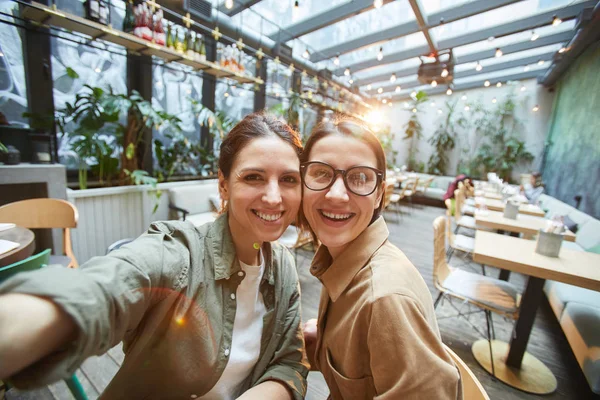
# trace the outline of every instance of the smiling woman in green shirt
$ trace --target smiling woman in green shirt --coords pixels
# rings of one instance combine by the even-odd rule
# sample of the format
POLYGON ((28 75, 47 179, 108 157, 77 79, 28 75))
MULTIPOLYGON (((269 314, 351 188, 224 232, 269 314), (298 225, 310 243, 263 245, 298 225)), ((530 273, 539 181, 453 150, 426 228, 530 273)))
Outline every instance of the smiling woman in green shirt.
POLYGON ((180 399, 185 398, 302 399, 306 392, 307 366, 301 324, 299 284, 293 260, 288 250, 274 242, 297 216, 301 197, 299 158, 302 146, 297 133, 280 121, 263 114, 251 114, 233 128, 222 143, 219 164, 219 191, 227 209, 215 222, 197 228, 186 222, 158 222, 136 240, 106 256, 93 258, 78 269, 49 267, 34 272, 19 274, 5 282, 0 289, 0 377, 21 388, 41 386, 72 375, 86 358, 104 353, 123 340, 124 362, 100 398, 105 399, 180 399))

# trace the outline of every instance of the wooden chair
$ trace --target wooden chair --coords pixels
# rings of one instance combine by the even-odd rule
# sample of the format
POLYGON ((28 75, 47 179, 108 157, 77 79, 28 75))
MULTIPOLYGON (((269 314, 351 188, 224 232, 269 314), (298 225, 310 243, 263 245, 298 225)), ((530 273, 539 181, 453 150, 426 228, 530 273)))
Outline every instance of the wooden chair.
POLYGON ((490 400, 490 399, 482 385, 472 371, 464 361, 446 345, 443 346, 451 357, 459 370, 461 377, 461 382, 463 399, 468 400, 490 400))
POLYGON ((475 218, 472 216, 463 215, 462 212, 464 205, 464 192, 459 189, 455 190, 455 199, 454 216, 456 225, 455 232, 456 233, 460 227, 475 231, 476 225, 475 218))
MULTIPOLYGON (((435 308, 443 297, 458 299, 480 309, 485 312, 487 329, 487 337, 489 345, 490 357, 492 361, 492 375, 495 375, 493 364, 492 346, 491 342, 494 336, 492 312, 514 320, 518 319, 521 295, 517 289, 509 282, 452 267, 447 264, 445 253, 445 234, 447 230, 447 217, 441 216, 434 220, 433 226, 434 230, 434 252, 433 281, 436 288, 440 293, 433 304, 435 308)), ((469 315, 453 306, 458 312, 458 316, 464 316, 469 315)), ((472 325, 480 334, 478 329, 472 325)))
POLYGON ((398 223, 401 215, 399 208, 400 195, 394 192, 395 182, 391 181, 386 184, 383 202, 384 201, 383 209, 384 211, 389 209, 393 206, 397 216, 398 216, 398 223))
POLYGON ((404 199, 408 199, 410 203, 411 207, 412 205, 412 197, 415 193, 415 191, 419 181, 419 178, 410 178, 405 181, 405 182, 399 193, 399 201, 403 200, 404 199))
POLYGON ((61 199, 45 198, 31 199, 10 203, 0 207, 0 222, 12 223, 30 229, 63 228, 63 246, 62 253, 67 256, 51 256, 50 264, 60 264, 72 268, 78 268, 78 263, 72 249, 70 229, 77 227, 78 217, 78 212, 75 206, 69 202, 61 199))
POLYGON ((418 185, 415 189, 415 195, 419 195, 423 196, 431 185, 434 179, 434 177, 430 177, 432 178, 425 179, 422 184, 418 185))
MULTIPOLYGON (((0 283, 12 276, 18 273, 32 271, 46 267, 50 263, 51 255, 50 257, 51 249, 47 249, 26 259, 5 267, 0 268, 0 283)), ((72 394, 76 400, 86 400, 88 399, 83 388, 76 375, 72 375, 71 377, 64 380, 72 394)), ((7 390, 9 388, 7 384, 7 390)))

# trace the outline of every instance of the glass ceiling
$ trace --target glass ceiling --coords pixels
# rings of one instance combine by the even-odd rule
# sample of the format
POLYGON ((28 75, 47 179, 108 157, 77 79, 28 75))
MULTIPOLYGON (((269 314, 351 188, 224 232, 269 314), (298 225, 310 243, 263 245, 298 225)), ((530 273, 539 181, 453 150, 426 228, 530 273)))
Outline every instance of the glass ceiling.
POLYGON ((422 0, 421 3, 426 14, 430 14, 441 10, 451 8, 467 3, 474 1, 475 0, 422 0))
POLYGON ((413 58, 406 60, 395 63, 383 65, 379 67, 374 68, 357 72, 353 75, 359 80, 361 80, 373 77, 378 75, 389 74, 409 68, 413 67, 417 67, 421 64, 419 58, 413 58))
POLYGON ((382 49, 383 57, 382 62, 385 61, 386 53, 387 55, 401 51, 417 47, 427 43, 425 38, 421 31, 413 34, 408 35, 395 39, 387 41, 381 44, 374 44, 364 49, 351 52, 340 56, 340 65, 345 66, 368 60, 376 59, 379 50, 382 49))

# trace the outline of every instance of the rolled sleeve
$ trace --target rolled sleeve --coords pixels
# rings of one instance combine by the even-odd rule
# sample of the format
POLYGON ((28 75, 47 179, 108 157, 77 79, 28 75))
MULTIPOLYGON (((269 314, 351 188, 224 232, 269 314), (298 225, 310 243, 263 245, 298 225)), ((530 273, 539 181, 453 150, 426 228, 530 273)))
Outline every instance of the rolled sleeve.
POLYGON ((430 325, 414 299, 400 294, 391 294, 376 300, 373 304, 368 336, 371 369, 377 394, 376 399, 456 399, 459 394, 459 373, 443 346, 438 334, 430 325))
POLYGON ((278 347, 272 359, 264 373, 257 381, 254 386, 268 380, 275 380, 285 385, 296 400, 304 399, 307 387, 306 380, 308 373, 308 364, 305 351, 304 340, 301 324, 300 290, 299 283, 289 291, 292 291, 289 302, 278 347))
POLYGON ((183 243, 172 236, 173 232, 167 224, 155 223, 147 232, 131 243, 107 256, 95 257, 77 269, 68 269, 56 266, 50 266, 40 270, 16 275, 0 286, 0 293, 21 293, 47 298, 63 309, 75 322, 79 330, 75 341, 16 374, 10 380, 18 387, 27 388, 45 385, 72 375, 85 359, 93 355, 103 354, 136 329, 146 311, 156 299, 154 288, 172 287, 178 275, 177 270, 185 269, 189 261, 188 250, 183 243), (171 268, 169 275, 162 272, 164 268, 171 268))

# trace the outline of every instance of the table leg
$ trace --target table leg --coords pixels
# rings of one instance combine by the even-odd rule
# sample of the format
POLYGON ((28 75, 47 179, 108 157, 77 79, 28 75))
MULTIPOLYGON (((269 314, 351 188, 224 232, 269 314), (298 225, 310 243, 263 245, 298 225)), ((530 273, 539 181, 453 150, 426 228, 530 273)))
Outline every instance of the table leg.
POLYGON ((508 281, 511 273, 509 270, 501 269, 498 278, 499 280, 508 281))

